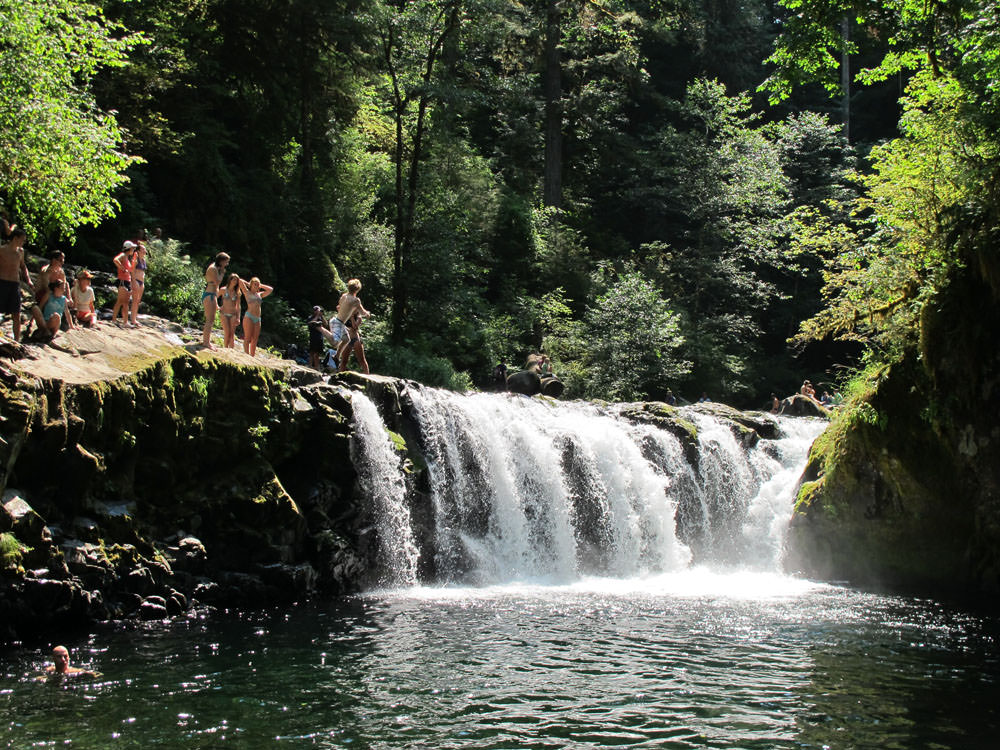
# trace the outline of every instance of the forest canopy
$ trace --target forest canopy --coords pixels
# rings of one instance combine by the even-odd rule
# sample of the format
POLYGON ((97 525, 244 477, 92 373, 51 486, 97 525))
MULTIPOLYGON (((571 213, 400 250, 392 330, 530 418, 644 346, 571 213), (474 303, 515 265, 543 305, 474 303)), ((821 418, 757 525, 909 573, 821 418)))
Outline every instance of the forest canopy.
MULTIPOLYGON (((201 263, 222 249, 233 255, 232 269, 273 284, 284 323, 269 326, 279 337, 305 336, 304 316, 315 303, 331 309, 349 276, 363 279, 365 305, 376 313, 365 331, 373 369, 455 387, 484 383, 497 361, 516 367, 529 351, 547 350, 575 397, 663 398, 667 391, 752 405, 794 389, 805 376, 834 385, 836 364, 855 364, 862 347, 885 353, 914 339, 915 316, 955 261, 953 233, 960 222, 995 211, 1000 24, 996 2, 858 3, 836 0, 632 2, 628 0, 184 0, 1 0, 0 77, 5 95, 0 108, 0 199, 11 218, 28 227, 37 246, 73 240, 70 259, 105 267, 124 237, 159 227, 171 243, 171 264, 201 263)), ((166 276, 191 280, 183 267, 166 276)))

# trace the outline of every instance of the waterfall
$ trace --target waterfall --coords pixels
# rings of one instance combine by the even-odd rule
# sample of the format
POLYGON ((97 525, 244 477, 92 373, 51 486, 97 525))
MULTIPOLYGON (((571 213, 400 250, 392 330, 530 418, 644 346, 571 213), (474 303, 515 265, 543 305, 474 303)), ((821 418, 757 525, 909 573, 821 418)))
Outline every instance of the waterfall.
POLYGON ((381 557, 385 570, 383 585, 411 585, 417 582, 418 551, 414 538, 401 457, 384 425, 376 406, 365 394, 355 393, 352 397, 354 420, 354 435, 351 445, 352 460, 358 469, 359 484, 372 503, 377 525, 381 557))
POLYGON ((438 582, 478 585, 513 582, 568 583, 585 576, 638 577, 681 570, 694 563, 767 570, 777 569, 785 526, 791 511, 794 486, 803 469, 809 445, 823 427, 818 421, 776 418, 782 437, 745 448, 730 423, 688 407, 679 413, 697 429, 697 441, 686 444, 670 431, 626 418, 623 406, 550 401, 505 394, 463 394, 413 386, 405 392, 404 407, 418 432, 429 484, 429 530, 410 529, 400 462, 370 401, 355 396, 355 408, 370 437, 358 437, 369 467, 361 484, 384 512, 380 536, 393 542, 383 547, 386 563, 399 583, 416 580, 416 549, 428 556, 420 565, 438 582), (378 457, 367 453, 380 445, 378 457))

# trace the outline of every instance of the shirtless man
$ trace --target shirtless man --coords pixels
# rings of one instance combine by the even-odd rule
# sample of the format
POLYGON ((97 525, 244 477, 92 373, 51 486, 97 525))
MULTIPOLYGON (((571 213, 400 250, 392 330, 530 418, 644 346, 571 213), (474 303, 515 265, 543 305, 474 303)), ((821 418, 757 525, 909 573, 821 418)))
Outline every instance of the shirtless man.
POLYGON ((69 295, 69 286, 65 274, 64 266, 65 256, 61 251, 53 251, 49 257, 49 263, 42 267, 35 281, 35 302, 43 308, 50 293, 50 285, 54 282, 62 282, 64 295, 69 295))
POLYGON ((58 674, 63 675, 75 675, 96 676, 96 673, 92 671, 70 666, 69 661, 69 654, 67 648, 61 645, 55 647, 52 652, 53 664, 46 667, 47 674, 52 675, 58 674))
POLYGON ((330 326, 333 338, 338 347, 337 354, 337 359, 340 364, 339 371, 344 371, 346 367, 346 361, 348 353, 360 339, 358 335, 352 332, 352 318, 357 314, 366 318, 372 314, 364 308, 357 296, 361 289, 362 285, 358 279, 350 279, 347 284, 348 291, 342 295, 338 303, 336 316, 330 319, 330 326))
POLYGON ((13 228, 9 242, 0 247, 0 314, 9 314, 12 318, 12 332, 15 340, 19 340, 21 324, 20 310, 21 306, 20 288, 19 284, 22 279, 30 286, 31 279, 25 263, 23 247, 27 235, 21 228, 13 228))

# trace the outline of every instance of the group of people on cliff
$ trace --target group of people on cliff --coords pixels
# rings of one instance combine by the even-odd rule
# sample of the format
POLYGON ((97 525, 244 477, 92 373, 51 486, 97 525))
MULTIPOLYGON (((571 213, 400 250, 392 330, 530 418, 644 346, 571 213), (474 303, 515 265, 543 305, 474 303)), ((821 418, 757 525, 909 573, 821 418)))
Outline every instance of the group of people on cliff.
POLYGON ((0 222, 0 293, 0 315, 11 316, 13 339, 22 340, 22 313, 26 314, 28 322, 23 335, 26 339, 31 333, 32 325, 36 325, 41 335, 50 339, 63 327, 71 329, 76 325, 93 326, 97 320, 94 291, 91 285, 93 277, 89 271, 82 269, 77 273, 72 286, 68 281, 64 267, 65 257, 61 251, 54 251, 48 256, 48 260, 33 280, 26 264, 24 252, 26 233, 22 228, 10 224, 4 216, 0 222), (26 287, 29 297, 27 304, 22 302, 21 284, 26 287))
POLYGON ((363 306, 358 296, 363 285, 357 278, 347 281, 347 291, 339 297, 336 313, 327 320, 321 307, 317 305, 313 307, 311 315, 307 322, 309 333, 309 365, 317 370, 324 366, 323 358, 328 343, 332 351, 328 364, 336 368, 339 373, 345 371, 352 353, 354 354, 363 373, 368 374, 369 370, 360 330, 362 321, 372 314, 363 306))
POLYGON ((235 349, 236 329, 242 325, 244 352, 255 357, 262 325, 262 301, 274 291, 273 286, 263 283, 256 275, 247 280, 232 272, 226 278, 225 271, 231 259, 227 253, 221 251, 206 269, 204 275, 205 287, 201 297, 205 318, 202 344, 206 349, 215 350, 211 337, 217 315, 221 315, 221 324, 223 331, 223 347, 235 349), (242 307, 245 301, 246 307, 245 314, 242 307))
MULTIPOLYGON (((58 250, 49 254, 48 261, 33 278, 27 266, 25 255, 26 232, 2 215, 0 219, 0 316, 10 316, 12 323, 12 336, 19 341, 30 336, 32 325, 37 325, 39 338, 50 339, 61 330, 97 326, 100 317, 92 284, 94 277, 88 269, 79 269, 71 285, 65 270, 65 255, 58 250), (22 332, 22 322, 26 316, 28 323, 22 332), (27 291, 22 301, 22 285, 27 291)), ((244 352, 255 357, 261 331, 263 302, 275 289, 254 276, 247 280, 226 271, 231 259, 227 253, 219 252, 203 274, 205 284, 201 297, 204 316, 201 344, 207 349, 216 350, 211 338, 217 318, 221 318, 224 348, 235 348, 238 328, 242 327, 244 352)), ((352 352, 365 374, 369 371, 360 332, 361 321, 370 315, 358 298, 362 283, 356 279, 350 279, 347 290, 339 299, 336 314, 326 321, 321 307, 315 306, 309 321, 310 339, 310 363, 318 368, 327 342, 333 348, 332 358, 338 370, 344 371, 352 352)), ((113 260, 116 296, 109 316, 117 327, 137 328, 139 308, 145 291, 150 252, 144 232, 124 242, 113 260)))

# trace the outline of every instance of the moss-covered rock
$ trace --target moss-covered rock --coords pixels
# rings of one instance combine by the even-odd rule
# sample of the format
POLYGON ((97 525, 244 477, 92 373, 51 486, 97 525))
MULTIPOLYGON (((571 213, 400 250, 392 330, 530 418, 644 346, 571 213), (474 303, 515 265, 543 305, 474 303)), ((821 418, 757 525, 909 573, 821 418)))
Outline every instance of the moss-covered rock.
MULTIPOLYGON (((116 377, 88 377, 78 365, 71 382, 51 377, 32 377, 30 361, 15 385, 0 385, 0 488, 19 487, 0 516, 3 563, 0 575, 0 632, 6 636, 109 617, 146 617, 165 611, 174 614, 198 603, 264 603, 327 591, 338 593, 357 589, 374 560, 360 540, 372 524, 357 496, 355 471, 350 459, 351 392, 365 391, 401 426, 398 380, 345 374, 331 385, 289 363, 260 361, 224 351, 219 358, 166 345, 142 355, 109 353, 95 371, 115 370, 116 377)), ((408 437, 399 432, 399 448, 406 449, 408 437)))
POLYGON ((815 444, 800 490, 789 539, 788 567, 814 576, 921 591, 1000 592, 1000 429, 996 419, 1000 406, 1000 291, 991 287, 974 266, 954 270, 947 286, 923 309, 920 344, 894 364, 870 371, 852 400, 815 444))

